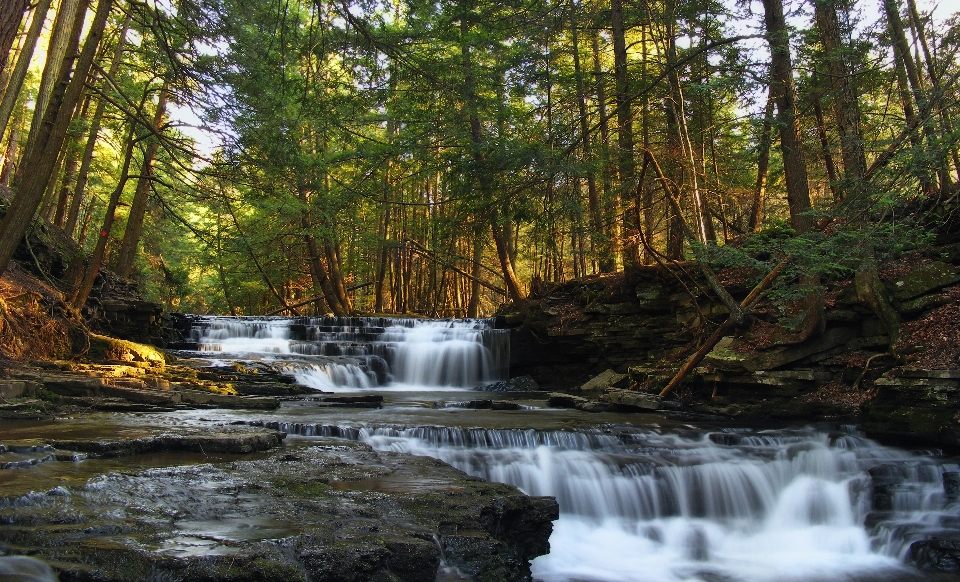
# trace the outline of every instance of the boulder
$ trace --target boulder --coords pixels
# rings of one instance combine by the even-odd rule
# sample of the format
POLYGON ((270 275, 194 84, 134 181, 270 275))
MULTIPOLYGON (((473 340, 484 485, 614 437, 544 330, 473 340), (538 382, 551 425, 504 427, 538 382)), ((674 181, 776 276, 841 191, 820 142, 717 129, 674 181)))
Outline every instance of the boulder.
POLYGON ((647 410, 660 410, 663 406, 663 400, 657 395, 635 391, 621 390, 613 389, 600 396, 600 401, 605 403, 642 409, 647 410))
POLYGON ((738 341, 731 337, 724 338, 704 357, 704 362, 717 369, 729 372, 754 372, 758 370, 772 370, 793 362, 842 346, 857 335, 856 331, 847 327, 839 327, 828 330, 824 333, 801 344, 774 348, 770 350, 741 352, 737 350, 738 341))
POLYGON ((895 299, 903 301, 924 295, 943 287, 960 282, 960 274, 954 266, 938 261, 934 261, 911 271, 903 276, 890 281, 887 285, 895 299))
POLYGON ((370 450, 365 444, 331 440, 270 452, 255 459, 108 473, 79 486, 59 486, 0 503, 0 543, 16 542, 16 548, 40 559, 55 560, 62 579, 125 582, 164 580, 170 582, 213 580, 284 582, 312 580, 434 582, 442 560, 474 581, 520 582, 530 580, 530 559, 547 552, 553 521, 559 514, 554 498, 526 496, 513 487, 470 477, 436 459, 370 450))
POLYGON ((590 391, 601 391, 613 387, 625 387, 629 381, 629 375, 618 373, 611 369, 607 370, 596 376, 580 386, 580 390, 585 392, 590 391))
POLYGON ((540 391, 540 388, 536 381, 529 375, 525 375, 497 382, 476 388, 478 391, 493 392, 521 392, 540 391))

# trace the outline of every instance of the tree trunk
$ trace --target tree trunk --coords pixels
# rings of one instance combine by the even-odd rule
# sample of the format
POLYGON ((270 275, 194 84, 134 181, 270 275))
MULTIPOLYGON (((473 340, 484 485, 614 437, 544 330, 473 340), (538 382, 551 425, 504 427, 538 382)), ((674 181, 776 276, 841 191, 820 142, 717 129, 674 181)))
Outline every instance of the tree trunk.
POLYGON ((580 60, 579 33, 576 15, 578 9, 574 0, 570 0, 570 11, 571 49, 573 60, 576 86, 579 123, 582 143, 581 147, 583 158, 583 163, 587 166, 586 177, 588 196, 588 210, 591 228, 590 237, 598 257, 602 272, 610 272, 614 266, 609 238, 605 235, 600 197, 593 164, 593 155, 587 110, 585 84, 580 60))
POLYGON ((121 172, 116 186, 110 196, 105 213, 104 219, 94 251, 89 261, 82 281, 71 297, 71 305, 78 310, 82 308, 91 292, 96 278, 105 257, 110 235, 115 218, 115 213, 127 181, 129 177, 129 171, 136 142, 136 122, 131 118, 129 131, 127 137, 121 172))
MULTIPOLYGON (((90 121, 87 140, 78 171, 64 229, 69 236, 74 236, 88 179, 90 169, 107 100, 98 97, 97 105, 90 121)), ((105 82, 116 78, 122 59, 125 42, 131 19, 131 15, 127 14, 119 32, 117 42, 109 70, 105 82)))
POLYGON ((4 159, 2 167, 0 170, 0 185, 7 187, 9 186, 11 177, 14 172, 14 165, 19 147, 20 127, 24 113, 22 105, 17 111, 13 124, 10 130, 8 142, 4 154, 4 159))
POLYGON ((471 318, 475 318, 479 316, 479 312, 481 287, 481 263, 483 256, 483 248, 484 240, 482 227, 476 226, 473 239, 473 261, 471 267, 471 293, 467 311, 467 317, 471 318))
POLYGON ((764 112, 760 136, 758 142, 758 160, 757 175, 749 225, 749 232, 757 232, 762 221, 767 186, 770 152, 772 140, 772 127, 775 97, 771 86, 768 90, 768 97, 764 112))
POLYGON ((840 189, 839 179, 829 142, 829 138, 826 129, 822 107, 819 96, 814 96, 814 112, 819 140, 828 178, 828 184, 835 202, 839 202, 840 196, 840 189))
POLYGON ((819 33, 822 47, 827 64, 827 69, 835 119, 839 130, 845 182, 856 183, 862 179, 866 171, 866 161, 862 134, 860 128, 859 96, 851 72, 851 66, 846 55, 848 48, 843 43, 838 14, 837 0, 813 0, 815 11, 815 19, 819 33))
MULTIPOLYGON (((71 79, 68 65, 72 59, 68 57, 61 72, 60 80, 45 114, 43 126, 34 152, 23 162, 22 167, 29 168, 31 179, 16 182, 16 195, 0 225, 0 275, 4 272, 18 245, 29 227, 39 205, 61 148, 74 110, 84 88, 88 74, 104 31, 113 0, 100 0, 96 13, 90 27, 86 40, 77 60, 76 69, 71 79)), ((78 37, 83 24, 81 18, 76 24, 76 37, 78 37)))
POLYGON ((765 12, 766 35, 771 49, 771 89, 776 96, 781 143, 781 147, 791 223, 795 231, 800 234, 807 232, 813 225, 807 173, 797 109, 788 29, 784 17, 782 0, 763 0, 765 12))
POLYGON ((8 57, 19 30, 20 23, 27 11, 29 4, 29 0, 5 0, 0 6, 0 72, 5 71, 8 63, 8 57))
POLYGON ((89 0, 84 0, 82 8, 80 0, 61 0, 60 6, 57 12, 47 49, 46 59, 35 101, 34 111, 27 142, 24 148, 24 158, 29 157, 32 150, 36 146, 45 112, 61 73, 61 69, 66 61, 68 51, 73 52, 72 48, 78 45, 80 37, 80 31, 75 25, 78 15, 82 23, 89 0))
POLYGON ((605 257, 601 256, 598 261, 599 270, 604 273, 615 272, 617 268, 617 261, 620 257, 622 244, 622 234, 617 216, 619 209, 619 196, 612 187, 612 168, 610 163, 609 146, 610 142, 609 117, 607 110, 607 102, 606 87, 601 62, 601 54, 599 40, 599 32, 594 29, 591 39, 593 70, 600 130, 600 137, 599 150, 602 166, 601 198, 603 207, 603 215, 604 231, 609 247, 609 254, 605 257))
POLYGON ((610 0, 611 16, 611 30, 614 52, 614 73, 616 98, 619 192, 623 206, 630 208, 622 213, 623 239, 622 259, 625 265, 640 265, 639 242, 639 225, 636 220, 636 200, 633 199, 635 172, 633 125, 630 89, 627 65, 627 55, 622 0, 610 0))
POLYGON ((3 98, 0 102, 0 137, 5 133, 9 120, 20 94, 38 40, 42 32, 44 22, 52 0, 40 0, 34 10, 30 26, 26 37, 3 93, 3 98))
MULTIPOLYGON (((116 272, 122 277, 129 277, 132 270, 143 228, 143 222, 145 217, 154 170, 153 166, 155 157, 159 149, 160 142, 156 135, 151 135, 145 149, 133 200, 130 207, 126 226, 116 262, 116 272)), ((153 122, 154 130, 159 131, 162 125, 166 110, 169 86, 165 80, 158 97, 158 102, 153 122)))
MULTIPOLYGON (((928 119, 931 109, 931 104, 924 94, 916 64, 912 57, 896 0, 882 0, 891 39, 895 47, 895 57, 902 66, 907 78, 914 103, 917 108, 919 117, 923 125, 923 131, 928 146, 932 151, 936 151, 936 138, 934 129, 928 119)), ((937 171, 939 177, 941 190, 945 192, 950 190, 952 183, 947 167, 942 159, 937 171)), ((926 180, 922 175, 921 180, 926 180)))

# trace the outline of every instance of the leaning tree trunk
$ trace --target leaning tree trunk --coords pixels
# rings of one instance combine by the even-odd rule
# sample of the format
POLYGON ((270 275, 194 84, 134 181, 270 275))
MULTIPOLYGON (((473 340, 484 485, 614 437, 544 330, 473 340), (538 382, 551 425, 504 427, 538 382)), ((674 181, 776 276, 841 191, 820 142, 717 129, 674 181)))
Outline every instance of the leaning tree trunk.
POLYGON ((30 63, 38 40, 42 32, 44 22, 52 0, 40 0, 34 10, 30 26, 16 62, 7 82, 0 105, 0 135, 4 134, 11 116, 14 110, 29 68, 30 63))
MULTIPOLYGON (((154 170, 153 166, 155 157, 159 149, 160 142, 158 136, 151 136, 145 149, 133 200, 130 207, 126 226, 117 259, 116 266, 117 274, 123 277, 128 277, 131 273, 142 231, 154 170)), ((153 123, 155 132, 160 130, 165 114, 169 88, 168 82, 165 81, 160 91, 153 123)))
MULTIPOLYGON (((63 144, 72 115, 84 88, 89 71, 102 38, 113 0, 100 0, 99 4, 72 77, 68 65, 72 59, 69 54, 44 118, 37 147, 22 164, 30 172, 30 179, 18 181, 15 188, 16 194, 0 224, 0 275, 5 271, 19 243, 28 229, 40 203, 63 144)), ((75 24, 77 39, 84 23, 80 19, 75 24)))
POLYGON ((117 184, 111 194, 107 206, 97 242, 80 284, 71 297, 71 305, 76 309, 81 309, 89 296, 106 254, 117 207, 128 179, 130 167, 136 142, 136 122, 131 118, 129 131, 127 138, 121 172, 117 184))
POLYGON ((82 23, 89 0, 82 1, 78 0, 62 0, 56 17, 47 50, 46 59, 35 101, 34 111, 27 142, 24 148, 24 157, 29 157, 33 148, 37 146, 39 135, 44 118, 44 114, 60 76, 61 69, 66 61, 68 51, 72 52, 79 41, 79 31, 74 24, 79 16, 82 23))
POLYGON ((8 57, 18 32, 20 23, 27 11, 29 4, 29 0, 5 0, 0 6, 0 72, 5 70, 8 63, 8 57))

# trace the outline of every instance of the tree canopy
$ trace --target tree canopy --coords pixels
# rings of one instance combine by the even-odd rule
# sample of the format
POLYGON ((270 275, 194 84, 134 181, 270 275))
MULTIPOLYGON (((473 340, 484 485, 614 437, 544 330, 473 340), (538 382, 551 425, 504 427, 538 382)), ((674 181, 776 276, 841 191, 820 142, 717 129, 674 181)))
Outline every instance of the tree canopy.
POLYGON ((0 11, 0 129, 5 212, 0 228, 0 269, 31 228, 56 228, 78 243, 79 255, 58 276, 81 306, 100 267, 138 279, 151 296, 178 310, 236 314, 390 312, 459 317, 491 314, 499 304, 542 292, 553 282, 696 258, 703 269, 726 265, 749 266, 761 277, 787 256, 797 265, 793 277, 809 286, 840 271, 856 272, 863 297, 882 316, 883 300, 870 294, 878 254, 895 253, 925 240, 930 231, 953 232, 960 170, 959 16, 936 12, 914 0, 608 1, 578 0, 391 0, 172 0, 44 0, 6 3, 0 11))

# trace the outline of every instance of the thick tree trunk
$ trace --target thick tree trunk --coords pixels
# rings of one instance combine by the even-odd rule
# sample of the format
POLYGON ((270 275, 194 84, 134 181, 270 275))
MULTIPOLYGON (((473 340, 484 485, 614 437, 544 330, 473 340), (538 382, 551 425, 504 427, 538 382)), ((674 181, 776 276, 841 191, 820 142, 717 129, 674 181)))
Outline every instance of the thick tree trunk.
POLYGON ((27 142, 24 148, 24 158, 29 157, 32 150, 36 146, 44 116, 66 59, 68 51, 72 52, 79 42, 81 32, 75 25, 78 16, 82 22, 89 0, 84 0, 82 7, 80 0, 61 0, 54 23, 47 49, 46 59, 35 101, 34 111, 27 142))
POLYGON ((802 146, 802 137, 798 117, 788 30, 784 16, 782 0, 763 0, 765 12, 766 35, 771 49, 771 89, 776 96, 781 142, 781 147, 791 223, 796 232, 802 234, 811 229, 813 224, 805 158, 802 146))
POLYGON ((838 14, 837 0, 813 0, 815 11, 815 18, 826 63, 834 115, 840 135, 841 154, 843 162, 845 182, 856 183, 862 179, 866 171, 866 161, 860 123, 859 99, 847 54, 848 48, 843 43, 838 14))
POLYGON ((5 133, 7 125, 16 105, 34 53, 37 42, 42 32, 44 22, 52 0, 40 0, 34 10, 29 29, 5 88, 0 106, 0 136, 5 133))
POLYGON ((5 71, 8 63, 8 56, 11 52, 11 49, 17 36, 20 24, 26 14, 29 4, 29 0, 5 0, 0 6, 0 72, 5 71))
MULTIPOLYGON (((60 80, 48 106, 38 144, 33 153, 22 164, 22 168, 29 168, 30 180, 18 181, 15 185, 16 195, 0 225, 0 275, 4 272, 18 245, 29 227, 40 203, 64 140, 72 114, 84 89, 88 73, 94 59, 114 0, 100 0, 71 80, 68 64, 72 64, 69 55, 61 72, 60 80)), ((77 39, 82 27, 82 19, 75 23, 77 39)))
MULTIPOLYGON (((155 135, 150 137, 144 152, 134 196, 128 214, 127 222, 116 262, 116 273, 123 277, 129 277, 132 270, 139 242, 142 235, 143 223, 145 217, 154 170, 153 165, 160 143, 155 135)), ((166 80, 159 93, 157 107, 153 121, 154 131, 160 131, 166 111, 169 86, 166 80)))

